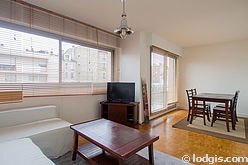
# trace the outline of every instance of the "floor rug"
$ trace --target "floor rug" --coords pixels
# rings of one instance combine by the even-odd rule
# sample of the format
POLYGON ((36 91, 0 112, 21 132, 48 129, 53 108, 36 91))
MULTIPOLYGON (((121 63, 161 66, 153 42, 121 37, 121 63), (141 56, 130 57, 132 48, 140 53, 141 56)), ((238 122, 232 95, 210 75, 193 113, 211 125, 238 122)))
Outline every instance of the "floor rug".
MULTIPOLYGON (((154 164, 157 165, 177 165, 188 164, 190 163, 186 163, 182 160, 159 151, 155 150, 154 151, 154 164)), ((76 161, 73 161, 71 160, 72 156, 72 152, 68 152, 68 153, 56 159, 51 160, 57 165, 88 165, 88 163, 82 158, 78 155, 76 161)), ((148 159, 148 153, 147 148, 144 148, 144 149, 138 152, 137 154, 144 157, 148 159)))
POLYGON ((217 137, 235 141, 239 142, 246 143, 248 144, 248 119, 246 118, 239 118, 239 122, 237 122, 236 126, 236 130, 232 130, 231 125, 229 122, 230 132, 227 132, 226 129, 226 125, 225 121, 222 121, 218 120, 214 123, 213 127, 211 127, 211 123, 206 120, 206 127, 203 123, 203 119, 198 117, 193 120, 192 124, 189 123, 186 119, 186 118, 183 119, 177 123, 173 125, 173 127, 182 129, 195 132, 217 137))

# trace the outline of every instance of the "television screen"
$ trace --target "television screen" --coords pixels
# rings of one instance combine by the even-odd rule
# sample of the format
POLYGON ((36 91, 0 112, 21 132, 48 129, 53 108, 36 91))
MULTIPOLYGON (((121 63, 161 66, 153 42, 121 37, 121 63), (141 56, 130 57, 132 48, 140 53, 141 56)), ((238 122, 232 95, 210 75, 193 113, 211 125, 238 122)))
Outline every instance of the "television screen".
POLYGON ((134 102, 135 100, 135 83, 131 83, 115 82, 109 82, 107 86, 107 98, 108 102, 120 102, 125 103, 134 102))

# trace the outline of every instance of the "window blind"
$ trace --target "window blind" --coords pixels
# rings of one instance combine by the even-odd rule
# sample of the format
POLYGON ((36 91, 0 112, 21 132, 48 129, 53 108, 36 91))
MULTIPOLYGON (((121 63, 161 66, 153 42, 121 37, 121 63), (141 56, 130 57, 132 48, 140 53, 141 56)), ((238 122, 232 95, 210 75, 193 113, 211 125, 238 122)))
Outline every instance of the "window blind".
MULTIPOLYGON (((93 94, 104 94, 106 91, 106 83, 60 83, 62 84, 56 83, 1 83, 0 88, 0 92, 6 92, 6 93, 10 92, 21 91, 23 92, 23 96, 28 97, 33 97, 38 96, 36 97, 47 96, 68 96, 72 95, 93 94)), ((4 96, 3 94, 2 97, 4 96)))
POLYGON ((26 3, 22 1, 0 0, 0 20, 2 21, 20 25, 27 27, 32 33, 32 29, 39 30, 61 36, 59 39, 17 31, 0 27, 0 91, 22 90, 25 97, 30 96, 72 95, 83 94, 93 94, 106 92, 106 82, 113 80, 113 74, 116 81, 118 79, 119 67, 118 56, 120 41, 119 37, 105 31, 64 16, 26 3), (64 39, 68 40, 83 41, 83 43, 89 43, 89 45, 95 45, 95 48, 89 47, 79 44, 67 43, 64 39), (103 50, 100 47, 107 47, 115 50, 115 57, 113 61, 112 52, 103 50))
POLYGON ((115 48, 120 48, 120 40, 119 36, 98 28, 73 19, 50 11, 33 5, 27 3, 19 0, 12 1, 10 0, 0 0, 0 20, 22 25, 35 29, 37 29, 57 34, 64 36, 94 43, 98 42, 100 45, 109 46, 115 48))

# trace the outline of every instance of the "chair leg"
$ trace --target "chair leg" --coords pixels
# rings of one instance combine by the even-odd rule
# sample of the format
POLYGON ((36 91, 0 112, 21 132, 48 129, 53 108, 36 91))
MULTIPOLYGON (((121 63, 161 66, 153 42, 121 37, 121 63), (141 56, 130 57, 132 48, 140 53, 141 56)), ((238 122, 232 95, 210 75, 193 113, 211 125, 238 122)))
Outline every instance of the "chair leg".
POLYGON ((216 115, 214 111, 212 117, 211 127, 213 127, 213 123, 215 122, 215 115, 216 115))
POLYGON ((238 119, 236 110, 235 109, 235 114, 236 122, 238 122, 238 119))
POLYGON ((194 111, 195 110, 191 109, 190 122, 191 125, 193 120, 194 115, 194 111))
POLYGON ((205 113, 205 109, 203 109, 203 117, 204 125, 206 125, 205 113))
POLYGON ((235 124, 236 125, 234 120, 232 119, 231 118, 232 124, 232 130, 236 130, 235 128, 235 124))
POLYGON ((209 111, 207 109, 207 119, 210 123, 210 120, 209 111))
POLYGON ((231 120, 232 126, 232 130, 235 130, 235 126, 236 122, 235 112, 231 112, 231 120))
POLYGON ((234 125, 236 125, 237 121, 236 113, 235 111, 233 115, 234 119, 233 118, 234 121, 234 125))
POLYGON ((211 106, 210 104, 208 108, 210 116, 211 118, 211 106))
POLYGON ((219 118, 218 114, 219 115, 218 113, 215 113, 214 122, 218 119, 216 118, 219 118))
POLYGON ((191 109, 189 109, 188 114, 187 121, 189 121, 190 117, 191 109))

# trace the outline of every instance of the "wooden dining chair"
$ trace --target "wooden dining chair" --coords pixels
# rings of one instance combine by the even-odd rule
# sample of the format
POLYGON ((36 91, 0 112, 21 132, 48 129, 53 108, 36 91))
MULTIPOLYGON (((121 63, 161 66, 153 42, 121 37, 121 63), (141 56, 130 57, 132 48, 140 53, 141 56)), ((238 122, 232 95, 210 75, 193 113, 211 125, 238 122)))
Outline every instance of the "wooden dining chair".
MULTIPOLYGON (((228 108, 228 118, 229 116, 228 121, 231 122, 232 122, 232 129, 235 130, 235 126, 237 121, 237 115, 236 110, 237 108, 238 96, 240 92, 241 91, 236 91, 235 94, 233 102, 232 102, 228 108)), ((226 120, 226 112, 225 107, 215 106, 213 109, 213 115, 211 125, 211 127, 213 127, 213 123, 217 120, 227 121, 226 120)))
MULTIPOLYGON (((237 103, 234 108, 234 111, 235 115, 234 113, 236 120, 236 122, 238 122, 237 111, 237 103)), ((218 107, 225 108, 225 104, 217 104, 216 107, 218 107)), ((238 95, 239 97, 240 90, 238 90, 234 93, 237 93, 237 101, 238 99, 238 95)), ((230 109, 230 105, 229 103, 229 107, 230 109)))
MULTIPOLYGON (((207 112, 211 118, 211 104, 207 103, 205 104, 207 109, 207 112)), ((193 90, 193 95, 197 95, 197 89, 196 88, 192 89, 193 90)), ((197 101, 197 103, 198 105, 202 105, 203 106, 204 104, 203 101, 197 101)), ((209 119, 209 118, 208 119, 209 119)), ((210 120, 209 121, 210 121, 210 120)))
POLYGON ((192 104, 192 99, 193 93, 192 89, 188 89, 190 90, 186 90, 187 97, 188 101, 188 115, 187 120, 188 122, 191 114, 192 104))
POLYGON ((193 114, 193 115, 193 116, 200 117, 204 118, 204 125, 206 125, 205 118, 206 114, 207 116, 208 121, 210 121, 210 119, 207 107, 205 106, 205 109, 203 104, 201 104, 195 103, 195 109, 194 113, 192 113, 192 98, 194 94, 194 93, 193 89, 188 89, 190 90, 186 90, 188 101, 188 114, 187 121, 189 121, 191 115, 193 114))

